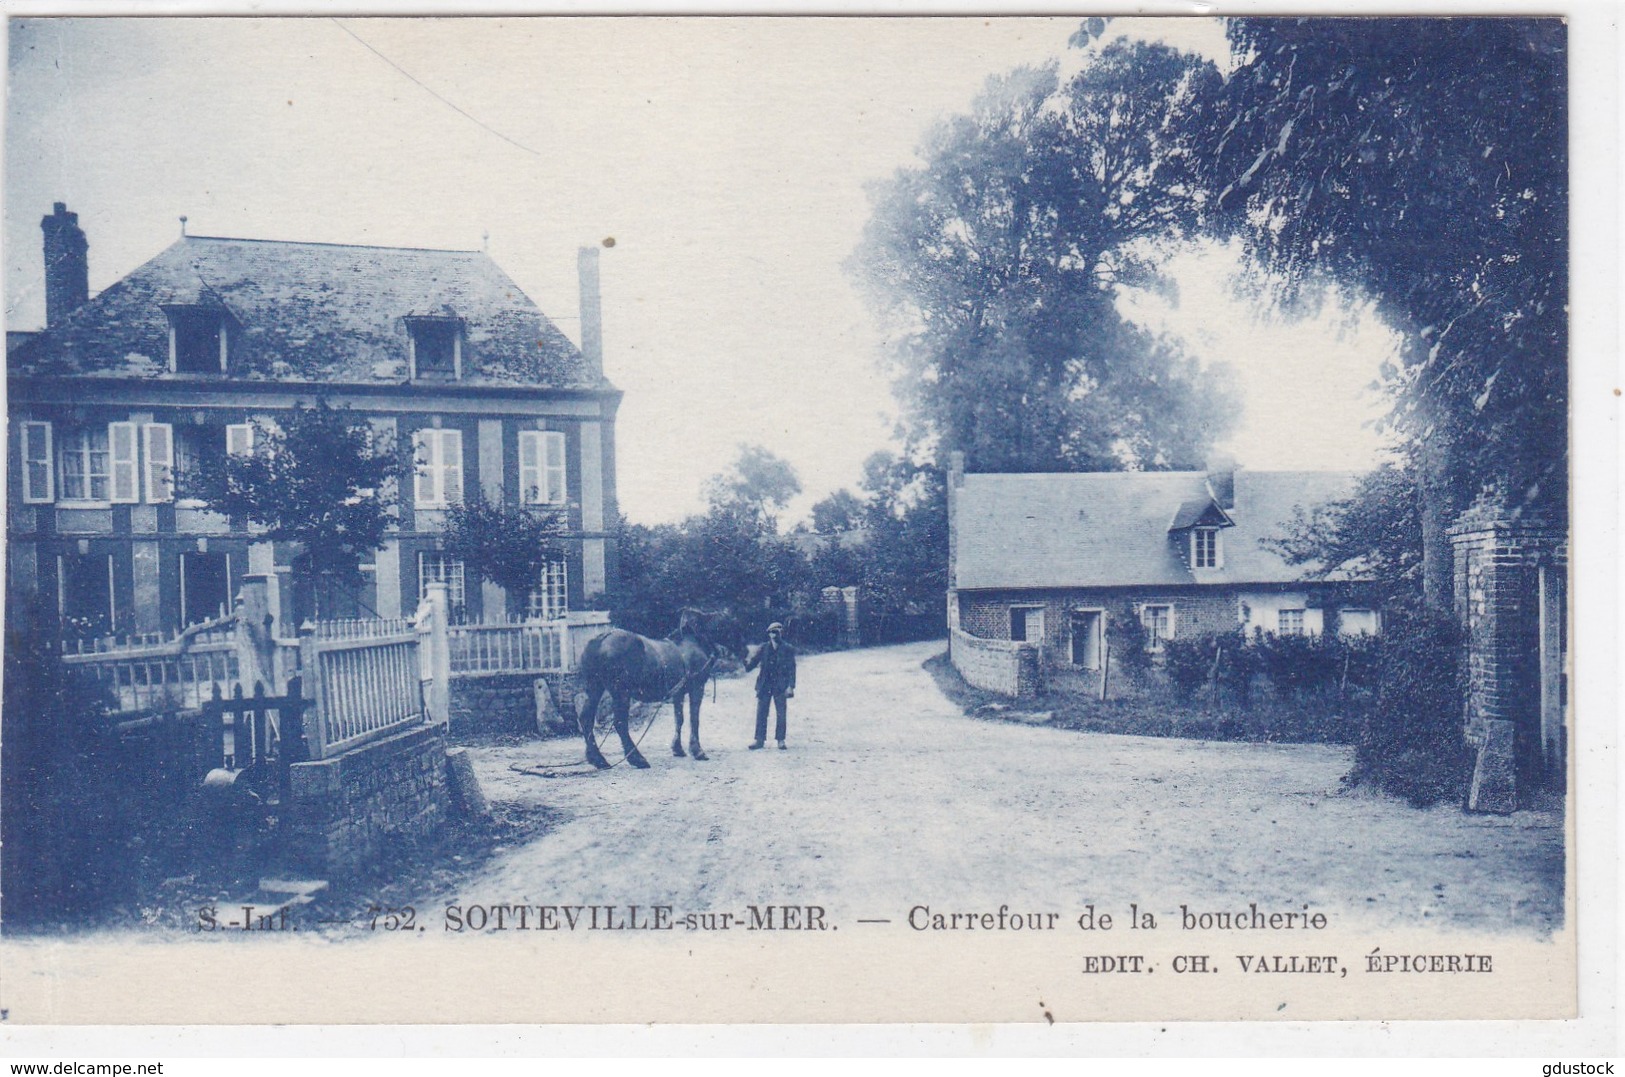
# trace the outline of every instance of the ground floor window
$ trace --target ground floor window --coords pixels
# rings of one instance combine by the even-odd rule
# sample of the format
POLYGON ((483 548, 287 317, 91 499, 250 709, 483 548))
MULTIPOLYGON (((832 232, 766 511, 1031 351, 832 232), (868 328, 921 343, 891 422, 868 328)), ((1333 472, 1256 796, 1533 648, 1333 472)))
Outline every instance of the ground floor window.
POLYGON ((1339 609, 1338 618, 1338 633, 1345 636, 1377 635, 1379 630, 1378 617, 1374 609, 1339 609))
POLYGON ((116 617, 113 558, 109 555, 85 555, 63 554, 58 557, 58 609, 64 638, 88 639, 113 633, 116 617))
POLYGON ((1033 607, 1012 607, 1010 614, 1010 637, 1011 641, 1042 643, 1045 637, 1044 626, 1044 608, 1040 606, 1033 607))
POLYGON ((1305 610, 1300 608, 1295 609, 1283 608, 1278 611, 1278 620, 1277 631, 1280 636, 1302 636, 1305 632, 1305 610))
POLYGON ((528 593, 525 611, 526 619, 556 620, 563 617, 567 610, 567 565, 563 560, 549 561, 544 568, 540 584, 528 593))
POLYGON ((1147 604, 1141 608, 1141 621, 1146 637, 1146 648, 1153 652, 1161 652, 1165 641, 1174 638, 1174 615, 1172 606, 1147 604))
POLYGON ((438 582, 446 584, 449 612, 454 620, 460 620, 466 612, 465 568, 462 560, 444 553, 427 551, 419 553, 419 564, 420 602, 427 598, 429 584, 438 582))
POLYGON ((228 554, 223 552, 189 553, 180 554, 180 577, 182 620, 183 626, 189 626, 224 616, 232 608, 233 598, 228 554))

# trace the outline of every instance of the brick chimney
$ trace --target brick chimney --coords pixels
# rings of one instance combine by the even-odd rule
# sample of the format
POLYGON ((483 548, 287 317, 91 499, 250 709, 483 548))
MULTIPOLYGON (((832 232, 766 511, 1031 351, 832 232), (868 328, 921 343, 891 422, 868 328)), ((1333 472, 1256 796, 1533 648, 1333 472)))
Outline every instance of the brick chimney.
POLYGON ((1235 508, 1235 480, 1236 462, 1233 456, 1221 454, 1210 458, 1206 468, 1208 489, 1211 495, 1220 508, 1228 511, 1235 508))
POLYGON ((73 310, 88 301, 88 243, 84 232, 78 227, 77 214, 67 210, 63 202, 55 202, 52 214, 42 219, 46 293, 47 328, 56 326, 73 310))
POLYGON ((599 250, 595 247, 580 247, 578 253, 580 336, 580 346, 589 377, 595 380, 603 378, 603 362, 601 305, 599 275, 599 250))

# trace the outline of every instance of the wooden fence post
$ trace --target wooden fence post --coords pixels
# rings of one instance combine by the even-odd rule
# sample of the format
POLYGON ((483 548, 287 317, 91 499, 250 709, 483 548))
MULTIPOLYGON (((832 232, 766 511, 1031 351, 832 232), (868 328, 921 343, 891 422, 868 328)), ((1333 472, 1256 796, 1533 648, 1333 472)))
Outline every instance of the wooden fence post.
POLYGON ((326 708, 323 693, 324 678, 313 624, 308 620, 300 627, 299 636, 301 659, 302 681, 306 696, 311 702, 308 712, 309 719, 304 724, 304 732, 310 760, 320 760, 326 758, 326 708))
POLYGON ((243 577, 236 601, 236 624, 234 628, 239 671, 239 681, 245 685, 268 684, 274 693, 280 689, 274 655, 275 645, 272 633, 274 621, 269 604, 269 585, 266 575, 251 574, 243 577))
POLYGON ((427 598, 430 608, 429 640, 431 681, 429 695, 424 702, 431 724, 449 727, 449 692, 450 670, 449 637, 449 607, 446 583, 432 582, 427 585, 427 598))

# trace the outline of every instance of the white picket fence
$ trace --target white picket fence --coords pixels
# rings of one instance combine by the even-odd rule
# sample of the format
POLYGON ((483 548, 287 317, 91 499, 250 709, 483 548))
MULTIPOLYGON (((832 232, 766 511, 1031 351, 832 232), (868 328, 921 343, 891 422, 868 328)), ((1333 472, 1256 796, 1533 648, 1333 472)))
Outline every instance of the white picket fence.
POLYGON ((120 712, 195 709, 209 699, 229 694, 232 687, 240 682, 240 668, 234 618, 229 618, 166 636, 110 637, 64 644, 63 662, 71 669, 79 670, 109 692, 120 712))
POLYGON ((121 713, 192 710, 213 699, 252 695, 257 685, 269 696, 284 695, 294 677, 312 704, 303 723, 311 758, 320 760, 417 724, 445 725, 449 720, 451 679, 512 674, 539 676, 573 671, 587 640, 608 628, 607 613, 571 614, 569 619, 489 625, 450 625, 445 584, 429 584, 427 598, 413 618, 306 622, 296 638, 275 637, 266 627, 271 603, 264 578, 245 578, 233 615, 165 637, 113 638, 65 646, 64 661, 109 688, 121 713))
POLYGON ((569 644, 569 623, 562 621, 528 622, 492 625, 453 625, 448 628, 451 676, 469 676, 565 672, 571 668, 569 644))

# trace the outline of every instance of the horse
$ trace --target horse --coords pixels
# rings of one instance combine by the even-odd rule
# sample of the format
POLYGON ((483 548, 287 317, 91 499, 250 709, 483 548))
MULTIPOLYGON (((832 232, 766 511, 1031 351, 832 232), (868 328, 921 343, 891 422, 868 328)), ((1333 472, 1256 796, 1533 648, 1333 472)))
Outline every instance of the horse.
POLYGON ((674 706, 675 733, 671 746, 674 757, 685 757, 682 739, 684 719, 683 700, 687 699, 691 716, 688 754, 696 760, 707 760, 699 737, 699 715, 705 685, 723 652, 740 657, 743 637, 737 621, 729 614, 683 609, 678 627, 667 639, 654 639, 616 628, 588 641, 578 667, 586 699, 576 718, 585 743, 587 761, 602 770, 610 766, 596 744, 593 727, 603 695, 611 695, 615 725, 627 763, 644 770, 650 766, 629 736, 628 724, 631 700, 655 703, 670 701, 674 706))

